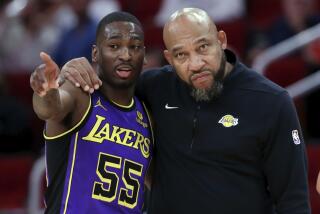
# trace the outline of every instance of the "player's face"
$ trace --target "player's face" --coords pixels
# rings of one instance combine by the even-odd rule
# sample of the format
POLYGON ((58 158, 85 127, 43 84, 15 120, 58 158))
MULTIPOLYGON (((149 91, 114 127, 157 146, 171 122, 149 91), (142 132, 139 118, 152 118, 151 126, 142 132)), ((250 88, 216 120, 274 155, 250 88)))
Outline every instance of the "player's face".
POLYGON ((168 49, 165 52, 166 59, 174 66, 178 76, 196 90, 204 91, 204 93, 212 91, 221 82, 224 75, 226 61, 224 55, 224 48, 226 45, 226 41, 224 31, 217 32, 211 29, 209 25, 188 23, 184 23, 182 19, 180 24, 175 27, 168 35, 166 44, 168 49))
POLYGON ((123 88, 132 87, 135 83, 142 69, 145 54, 144 39, 142 29, 136 24, 129 22, 114 22, 106 25, 103 37, 93 51, 93 59, 98 63, 99 69, 99 75, 101 80, 114 87, 123 88))

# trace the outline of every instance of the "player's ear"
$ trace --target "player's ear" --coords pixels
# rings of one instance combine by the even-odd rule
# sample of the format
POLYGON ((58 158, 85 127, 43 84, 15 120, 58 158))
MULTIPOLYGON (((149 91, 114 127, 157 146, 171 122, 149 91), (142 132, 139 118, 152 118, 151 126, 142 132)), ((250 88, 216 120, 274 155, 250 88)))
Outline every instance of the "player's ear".
POLYGON ((98 51, 99 53, 99 51, 96 45, 93 45, 92 48, 92 62, 97 63, 98 61, 99 55, 98 51))

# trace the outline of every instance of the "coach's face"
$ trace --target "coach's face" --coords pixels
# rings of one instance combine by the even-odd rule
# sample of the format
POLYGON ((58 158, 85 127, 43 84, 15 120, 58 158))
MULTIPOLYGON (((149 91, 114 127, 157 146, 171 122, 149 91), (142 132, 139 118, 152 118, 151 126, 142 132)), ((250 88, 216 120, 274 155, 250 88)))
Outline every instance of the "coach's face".
POLYGON ((170 64, 174 66, 179 77, 184 81, 195 88, 200 89, 210 89, 215 83, 215 78, 223 73, 225 65, 224 50, 226 47, 226 36, 223 31, 217 32, 210 20, 205 20, 201 21, 195 20, 187 16, 182 16, 173 21, 165 30, 164 37, 167 50, 164 53, 166 58, 170 64))
POLYGON ((104 35, 98 35, 103 37, 93 50, 93 61, 97 62, 99 66, 99 77, 105 82, 115 87, 126 88, 134 85, 142 69, 145 52, 143 30, 137 25, 130 22, 124 22, 113 22, 105 26, 104 35))

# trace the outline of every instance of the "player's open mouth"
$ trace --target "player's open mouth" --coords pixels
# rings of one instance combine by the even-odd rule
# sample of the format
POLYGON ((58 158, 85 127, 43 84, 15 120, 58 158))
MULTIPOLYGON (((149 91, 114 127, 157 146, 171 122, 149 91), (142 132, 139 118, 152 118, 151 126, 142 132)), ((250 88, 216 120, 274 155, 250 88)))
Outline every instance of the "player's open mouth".
POLYGON ((116 68, 116 73, 119 77, 124 79, 129 77, 132 72, 132 70, 133 70, 131 66, 120 66, 116 68))

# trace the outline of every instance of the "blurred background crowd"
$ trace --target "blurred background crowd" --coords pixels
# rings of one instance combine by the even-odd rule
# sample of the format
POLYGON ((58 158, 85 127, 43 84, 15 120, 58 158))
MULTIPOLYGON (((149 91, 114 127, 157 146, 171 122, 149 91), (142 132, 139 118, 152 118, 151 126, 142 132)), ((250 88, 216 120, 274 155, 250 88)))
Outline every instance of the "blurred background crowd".
MULTIPOLYGON (((317 73, 320 69, 320 30, 297 38, 287 45, 279 46, 294 37, 315 29, 320 29, 320 0, 167 0, 0 0, 0 142, 0 213, 25 213, 30 195, 30 174, 36 161, 43 153, 43 141, 42 136, 43 124, 32 111, 32 91, 29 85, 29 77, 34 68, 41 63, 39 55, 40 51, 46 51, 61 66, 70 59, 84 56, 91 60, 91 47, 95 39, 95 29, 98 22, 103 16, 113 11, 122 10, 132 13, 141 21, 144 28, 147 58, 148 63, 144 69, 166 64, 161 53, 164 47, 162 39, 162 28, 171 13, 182 7, 197 7, 205 10, 210 14, 220 30, 224 30, 227 35, 229 48, 236 52, 239 58, 248 65, 259 68, 259 58, 277 47, 280 52, 289 49, 293 50, 278 56, 258 71, 281 86, 287 87, 317 73)), ((320 168, 320 88, 315 87, 294 98, 303 131, 308 153, 310 194, 313 213, 320 213, 320 198, 315 191, 316 176, 320 168)))

